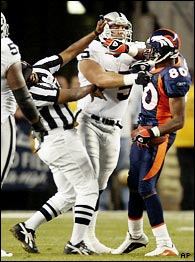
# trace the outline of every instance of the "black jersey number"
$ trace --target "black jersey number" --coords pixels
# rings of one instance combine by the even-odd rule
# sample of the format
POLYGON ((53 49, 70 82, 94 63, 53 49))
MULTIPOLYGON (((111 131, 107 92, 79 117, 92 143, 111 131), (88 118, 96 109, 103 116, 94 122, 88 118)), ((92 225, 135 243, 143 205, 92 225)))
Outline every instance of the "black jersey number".
MULTIPOLYGON (((130 86, 123 86, 119 87, 119 92, 117 94, 117 98, 120 102, 121 101, 128 99, 129 96, 132 88, 132 85, 128 85, 130 86)), ((119 71, 120 74, 129 74, 129 71, 119 71)))
POLYGON ((14 55, 18 54, 18 49, 16 45, 12 42, 8 44, 8 46, 10 50, 12 55, 14 55))
POLYGON ((119 87, 119 90, 117 94, 117 98, 120 102, 121 101, 128 99, 129 96, 131 91, 132 86, 121 86, 123 87, 119 87))
POLYGON ((89 58, 90 57, 89 52, 90 51, 83 51, 81 54, 81 58, 84 59, 89 58))

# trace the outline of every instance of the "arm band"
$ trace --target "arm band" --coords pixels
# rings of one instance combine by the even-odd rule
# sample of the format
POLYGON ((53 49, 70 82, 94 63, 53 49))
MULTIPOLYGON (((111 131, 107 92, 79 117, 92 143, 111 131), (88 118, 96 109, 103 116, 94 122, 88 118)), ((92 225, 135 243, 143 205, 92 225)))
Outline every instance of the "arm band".
POLYGON ((138 53, 138 48, 135 44, 131 43, 132 44, 128 44, 129 49, 128 54, 133 57, 135 57, 138 53))
POLYGON ((23 87, 19 89, 13 90, 12 91, 13 93, 17 103, 20 108, 22 112, 29 122, 35 123, 36 122, 39 120, 39 113, 34 103, 30 93, 29 92, 26 86, 23 87))
POLYGON ((123 81, 124 79, 124 85, 126 86, 135 84, 135 79, 137 79, 137 74, 126 74, 128 75, 124 75, 123 81))
POLYGON ((158 127, 156 126, 155 126, 151 128, 152 133, 153 131, 154 137, 160 137, 160 131, 158 127))

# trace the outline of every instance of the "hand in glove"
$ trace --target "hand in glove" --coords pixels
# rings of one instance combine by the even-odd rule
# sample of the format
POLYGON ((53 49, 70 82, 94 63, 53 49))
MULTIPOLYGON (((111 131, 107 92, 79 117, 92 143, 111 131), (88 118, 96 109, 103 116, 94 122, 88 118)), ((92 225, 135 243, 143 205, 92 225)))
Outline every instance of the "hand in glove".
POLYGON ((109 52, 112 54, 128 53, 129 49, 129 46, 120 41, 116 39, 107 39, 104 43, 103 41, 103 45, 108 48, 109 52))
POLYGON ((32 138, 34 139, 36 138, 38 142, 38 145, 34 151, 35 154, 41 147, 41 144, 44 140, 44 136, 45 136, 47 132, 44 127, 42 123, 40 118, 39 117, 39 121, 33 124, 32 125, 32 138))
POLYGON ((150 68, 150 65, 145 61, 138 61, 134 62, 134 63, 130 65, 130 73, 138 73, 140 71, 149 72, 150 68))
POLYGON ((138 85, 143 85, 143 87, 147 86, 147 85, 150 81, 150 74, 146 72, 142 71, 141 71, 137 73, 139 74, 138 75, 136 79, 135 78, 135 83, 138 85))
POLYGON ((130 86, 134 84, 141 85, 143 85, 143 87, 147 86, 147 85, 150 81, 151 75, 147 72, 141 71, 137 73, 135 73, 125 74, 123 77, 125 87, 126 86, 130 86))
POLYGON ((140 147, 145 148, 150 146, 155 147, 153 146, 157 146, 165 142, 166 141, 166 137, 165 135, 161 135, 160 132, 159 128, 157 126, 151 127, 153 126, 138 126, 138 128, 133 130, 131 134, 132 139, 133 143, 135 141, 137 141, 137 146, 140 147))
POLYGON ((138 126, 138 128, 132 131, 131 135, 133 143, 135 141, 137 141, 137 146, 140 147, 144 148, 148 147, 148 143, 150 140, 150 139, 154 137, 154 134, 151 129, 147 129, 141 126, 138 126))

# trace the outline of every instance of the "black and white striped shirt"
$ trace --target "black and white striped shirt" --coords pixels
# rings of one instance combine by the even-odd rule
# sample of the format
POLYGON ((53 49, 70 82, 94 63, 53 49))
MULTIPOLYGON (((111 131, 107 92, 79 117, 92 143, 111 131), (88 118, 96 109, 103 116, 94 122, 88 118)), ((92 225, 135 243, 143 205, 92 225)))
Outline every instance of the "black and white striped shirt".
POLYGON ((39 82, 29 88, 30 92, 41 115, 42 119, 44 125, 48 131, 55 128, 60 127, 67 127, 67 125, 71 125, 74 121, 74 117, 67 103, 63 104, 57 104, 59 93, 60 86, 57 80, 53 75, 55 73, 60 69, 62 62, 62 58, 58 55, 54 55, 40 60, 33 65, 33 70, 37 73, 39 78, 39 82))

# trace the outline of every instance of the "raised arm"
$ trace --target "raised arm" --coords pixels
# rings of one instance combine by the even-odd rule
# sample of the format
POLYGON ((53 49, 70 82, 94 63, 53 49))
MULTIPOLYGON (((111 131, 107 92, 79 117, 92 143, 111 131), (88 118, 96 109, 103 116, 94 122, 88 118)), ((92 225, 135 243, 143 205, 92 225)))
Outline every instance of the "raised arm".
POLYGON ((97 22, 96 29, 87 35, 83 37, 79 40, 70 45, 70 46, 60 53, 59 54, 62 58, 63 59, 63 63, 62 66, 66 64, 73 59, 83 50, 95 39, 96 39, 98 35, 102 33, 105 25, 106 23, 101 17, 100 20, 97 22))

